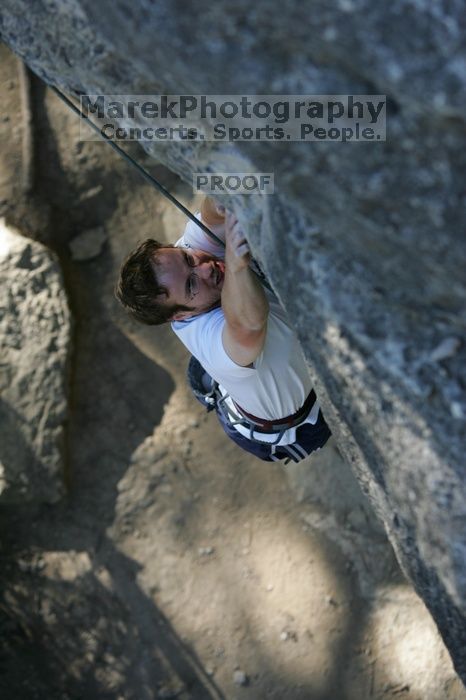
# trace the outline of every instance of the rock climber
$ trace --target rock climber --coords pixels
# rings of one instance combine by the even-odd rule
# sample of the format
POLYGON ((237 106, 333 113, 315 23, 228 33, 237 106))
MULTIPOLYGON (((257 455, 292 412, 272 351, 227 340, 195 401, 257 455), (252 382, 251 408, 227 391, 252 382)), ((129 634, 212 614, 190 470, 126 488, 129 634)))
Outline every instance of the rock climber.
POLYGON ((188 370, 188 379, 196 397, 209 411, 214 409, 226 434, 243 449, 266 461, 292 460, 297 463, 326 443, 331 434, 317 402, 301 347, 285 313, 273 293, 264 288, 256 274, 250 268, 251 255, 247 241, 236 217, 206 197, 196 215, 220 240, 216 242, 192 221, 188 222, 180 239, 172 246, 148 238, 128 255, 122 266, 115 291, 117 298, 136 320, 152 326, 170 321, 173 330, 192 355, 188 370))

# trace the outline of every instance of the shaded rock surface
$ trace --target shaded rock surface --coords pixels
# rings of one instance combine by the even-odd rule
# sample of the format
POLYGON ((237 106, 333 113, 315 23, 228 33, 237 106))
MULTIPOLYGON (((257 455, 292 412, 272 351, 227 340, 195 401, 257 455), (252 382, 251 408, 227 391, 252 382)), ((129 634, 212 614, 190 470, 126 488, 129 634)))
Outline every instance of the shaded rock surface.
MULTIPOLYGON (((185 226, 184 216, 129 169, 124 161, 102 143, 81 143, 76 117, 50 90, 41 87, 32 102, 39 151, 35 164, 38 205, 48 202, 50 225, 43 226, 29 200, 24 205, 11 195, 22 168, 6 170, 11 180, 4 189, 9 220, 54 250, 60 257, 75 325, 68 438, 69 496, 54 505, 0 506, 0 696, 5 700, 29 700, 33 698, 154 700, 175 694, 181 700, 248 696, 281 700, 355 700, 371 697, 387 698, 465 700, 466 696, 431 617, 396 565, 391 546, 346 462, 339 455, 334 442, 298 466, 266 465, 234 446, 211 413, 206 415, 192 396, 184 378, 189 355, 168 327, 149 328, 128 320, 113 298, 112 289, 122 257, 145 234, 171 241, 185 226), (103 254, 83 264, 72 259, 69 243, 81 231, 103 225, 111 232, 103 254), (243 690, 234 683, 234 670, 243 670, 250 684, 243 690)), ((17 74, 15 58, 0 44, 0 95, 13 133, 17 119, 16 88, 8 89, 17 74)), ((146 156, 145 165, 193 212, 200 201, 178 177, 146 156)), ((4 164, 14 158, 18 142, 0 130, 0 158, 4 164)))
POLYGON ((432 613, 462 677, 466 678, 466 557, 464 437, 465 284, 466 248, 462 242, 466 219, 464 98, 466 91, 464 9, 461 2, 450 3, 448 9, 431 3, 398 0, 385 7, 362 0, 315 4, 288 3, 285 21, 281 4, 198 3, 195 15, 164 3, 159 4, 79 0, 48 4, 5 0, 0 18, 1 37, 44 79, 74 93, 261 94, 386 93, 389 98, 387 142, 375 144, 172 143, 149 147, 152 154, 189 182, 193 171, 252 171, 275 172, 275 198, 234 198, 223 203, 235 208, 249 234, 251 245, 296 325, 329 422, 341 448, 384 524, 402 567, 432 613), (449 338, 450 353, 437 351, 449 338))
POLYGON ((70 248, 73 259, 77 261, 84 261, 92 259, 100 254, 104 245, 106 238, 106 234, 102 226, 95 229, 83 232, 70 241, 70 248))
POLYGON ((0 286, 2 293, 0 304, 0 494, 2 502, 37 501, 54 502, 64 494, 64 423, 67 415, 66 376, 70 337, 70 316, 60 268, 56 257, 41 244, 26 238, 9 228, 0 219, 0 286))

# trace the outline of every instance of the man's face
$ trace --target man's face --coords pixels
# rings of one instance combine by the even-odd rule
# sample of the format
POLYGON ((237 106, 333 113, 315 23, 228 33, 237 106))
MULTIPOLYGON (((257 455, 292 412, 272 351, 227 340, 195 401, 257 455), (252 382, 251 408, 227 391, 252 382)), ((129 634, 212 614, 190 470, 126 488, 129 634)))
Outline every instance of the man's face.
POLYGON ((165 286, 168 292, 167 303, 189 306, 193 311, 177 312, 172 320, 181 320, 207 311, 219 305, 224 279, 225 265, 223 261, 199 249, 188 249, 179 247, 173 248, 160 249, 157 254, 156 262, 157 277, 159 284, 165 286))

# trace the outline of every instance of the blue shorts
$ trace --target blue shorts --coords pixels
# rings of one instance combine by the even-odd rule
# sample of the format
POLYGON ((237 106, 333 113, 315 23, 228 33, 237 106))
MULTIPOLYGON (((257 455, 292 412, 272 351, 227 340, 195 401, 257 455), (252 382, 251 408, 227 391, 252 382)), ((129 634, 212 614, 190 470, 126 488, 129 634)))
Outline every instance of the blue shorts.
POLYGON ((317 421, 314 425, 307 423, 296 429, 296 442, 285 446, 275 446, 249 439, 240 433, 231 425, 225 412, 221 410, 211 393, 214 385, 212 378, 207 374, 196 358, 192 357, 188 369, 188 380, 195 396, 202 405, 206 407, 208 411, 215 410, 219 421, 225 433, 239 446, 244 450, 264 461, 278 461, 283 460, 299 462, 314 451, 324 446, 331 434, 320 409, 317 421))

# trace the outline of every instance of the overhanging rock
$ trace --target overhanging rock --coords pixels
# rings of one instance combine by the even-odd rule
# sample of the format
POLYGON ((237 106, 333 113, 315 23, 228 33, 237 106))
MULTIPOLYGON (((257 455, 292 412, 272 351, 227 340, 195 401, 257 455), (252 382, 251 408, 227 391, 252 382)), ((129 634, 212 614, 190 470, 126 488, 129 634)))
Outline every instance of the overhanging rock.
POLYGON ((295 324, 304 347, 326 413, 339 444, 383 521, 403 568, 434 617, 462 678, 466 679, 466 511, 464 443, 465 401, 465 299, 466 151, 464 147, 466 80, 464 6, 459 0, 449 4, 448 12, 434 2, 395 0, 387 6, 361 0, 322 3, 280 2, 198 2, 194 10, 180 10, 178 4, 100 0, 28 3, 24 0, 3 0, 0 28, 4 40, 45 80, 73 93, 104 94, 388 94, 388 141, 376 143, 179 143, 149 146, 152 155, 190 182, 192 172, 275 172, 275 196, 225 199, 239 213, 253 248, 295 324))

